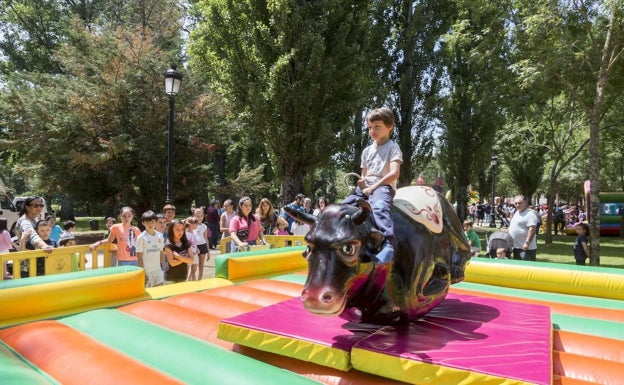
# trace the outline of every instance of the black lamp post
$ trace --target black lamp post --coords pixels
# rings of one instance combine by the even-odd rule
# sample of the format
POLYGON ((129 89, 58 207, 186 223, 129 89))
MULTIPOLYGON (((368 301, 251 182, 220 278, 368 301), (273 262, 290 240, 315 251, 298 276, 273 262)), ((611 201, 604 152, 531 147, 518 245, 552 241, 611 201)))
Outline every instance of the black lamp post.
POLYGON ((491 158, 492 180, 492 197, 490 207, 490 221, 489 228, 495 228, 496 226, 495 217, 496 213, 495 196, 495 188, 496 170, 498 159, 498 155, 492 155, 491 158))
POLYGON ((171 65, 170 69, 164 72, 164 80, 165 92, 169 98, 168 136, 168 147, 167 170, 167 190, 166 203, 173 203, 173 163, 174 159, 173 148, 173 132, 174 110, 174 104, 175 96, 178 94, 182 80, 182 76, 176 69, 176 65, 171 65))

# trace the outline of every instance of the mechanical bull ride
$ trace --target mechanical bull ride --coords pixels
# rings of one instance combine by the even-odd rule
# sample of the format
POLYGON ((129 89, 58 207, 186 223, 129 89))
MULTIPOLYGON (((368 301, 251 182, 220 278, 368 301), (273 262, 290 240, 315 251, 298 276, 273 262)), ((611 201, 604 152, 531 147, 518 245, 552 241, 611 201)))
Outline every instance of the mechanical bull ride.
POLYGON ((312 226, 305 239, 308 246, 303 256, 308 260, 308 275, 301 297, 305 308, 316 315, 340 315, 349 321, 379 324, 396 324, 412 322, 423 316, 444 300, 448 292, 450 284, 462 281, 464 276, 464 268, 470 257, 469 246, 459 219, 449 202, 434 190, 425 186, 411 186, 397 190, 392 209, 396 240, 394 260, 389 264, 379 265, 369 262, 383 240, 383 236, 375 229, 371 213, 371 208, 366 200, 358 200, 358 206, 338 204, 328 206, 317 217, 285 208, 288 214, 297 220, 312 226))

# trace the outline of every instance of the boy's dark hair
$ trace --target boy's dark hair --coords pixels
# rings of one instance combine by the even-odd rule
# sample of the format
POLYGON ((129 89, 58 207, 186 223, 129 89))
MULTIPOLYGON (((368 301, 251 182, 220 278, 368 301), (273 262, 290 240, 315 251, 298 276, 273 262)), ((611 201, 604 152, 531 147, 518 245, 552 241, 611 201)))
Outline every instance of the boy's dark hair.
POLYGON ((577 224, 581 227, 585 230, 585 235, 590 236, 590 228, 588 224, 583 222, 581 222, 577 224))
POLYGON ((393 112, 389 108, 383 107, 384 108, 379 108, 371 110, 366 117, 367 122, 381 121, 387 126, 395 126, 395 120, 393 112))
POLYGON ((35 231, 37 231, 41 225, 50 225, 49 221, 46 219, 41 219, 43 220, 38 220, 35 225, 35 231))
POLYGON ((149 211, 146 211, 142 214, 141 219, 142 222, 150 221, 154 220, 154 222, 157 218, 156 213, 151 210, 147 210, 149 211))
POLYGON ((163 207, 163 213, 167 211, 167 210, 171 210, 176 211, 176 207, 172 204, 169 203, 167 204, 163 207))
POLYGON ((75 222, 71 220, 68 220, 63 223, 63 229, 67 231, 71 228, 76 226, 76 222, 75 222))

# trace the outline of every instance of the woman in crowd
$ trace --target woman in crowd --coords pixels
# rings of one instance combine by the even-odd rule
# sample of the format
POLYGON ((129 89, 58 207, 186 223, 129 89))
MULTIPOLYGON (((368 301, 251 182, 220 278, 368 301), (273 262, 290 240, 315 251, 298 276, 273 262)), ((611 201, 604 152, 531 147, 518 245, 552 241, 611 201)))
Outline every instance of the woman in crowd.
MULTIPOLYGON (((233 204, 232 200, 228 199, 223 203, 224 212, 220 215, 220 231, 222 234, 222 239, 230 236, 229 228, 230 226, 231 220, 236 214, 233 208, 233 204)), ((231 242, 226 243, 226 253, 231 252, 231 242)))
POLYGON ((52 252, 53 247, 44 242, 34 229, 38 220, 43 219, 41 215, 44 207, 43 198, 36 196, 31 196, 26 198, 22 207, 19 213, 20 216, 16 226, 18 239, 21 239, 22 235, 26 230, 30 229, 30 233, 29 242, 37 249, 41 249, 48 253, 52 252))
POLYGON ((278 216, 274 209, 272 204, 268 198, 262 198, 256 211, 256 214, 260 220, 264 235, 272 235, 277 227, 277 220, 278 216))
POLYGON ((263 230, 258 216, 252 213, 252 203, 250 197, 244 196, 239 201, 236 215, 231 220, 229 229, 230 235, 234 244, 232 248, 245 249, 251 245, 256 245, 259 237, 261 244, 266 244, 264 237, 263 230))

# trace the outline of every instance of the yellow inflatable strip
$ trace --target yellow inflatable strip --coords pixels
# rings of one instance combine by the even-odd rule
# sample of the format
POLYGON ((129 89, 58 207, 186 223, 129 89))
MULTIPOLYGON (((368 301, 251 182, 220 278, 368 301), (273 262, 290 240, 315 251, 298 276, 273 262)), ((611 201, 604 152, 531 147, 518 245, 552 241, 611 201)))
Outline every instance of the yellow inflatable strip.
POLYGON ((478 283, 513 288, 592 297, 609 299, 624 300, 624 280, 622 275, 588 271, 568 270, 540 267, 530 263, 522 264, 491 263, 481 262, 477 259, 473 258, 466 269, 465 278, 466 282, 478 283))
POLYGON ((412 384, 425 385, 471 385, 475 384, 484 385, 534 385, 534 383, 464 370, 402 358, 390 356, 354 347, 352 351, 352 355, 351 359, 354 368, 360 370, 364 370, 369 373, 401 381, 412 384))
POLYGON ((307 269, 307 261, 303 258, 300 250, 291 251, 291 252, 233 258, 228 258, 228 279, 235 282, 265 277, 278 274, 284 274, 301 271, 307 269))
POLYGON ((88 272, 68 273, 72 274, 85 274, 87 278, 80 278, 1 289, 0 298, 0 322, 0 326, 4 326, 28 322, 35 320, 53 318, 64 315, 82 312, 98 308, 117 306, 148 298, 144 286, 144 270, 139 268, 129 271, 106 275, 88 276, 88 272))
POLYGON ((198 281, 181 282, 162 286, 147 288, 146 289, 147 294, 153 299, 160 299, 186 293, 202 291, 219 287, 233 285, 232 281, 220 278, 211 278, 198 281))
POLYGON ((313 363, 320 365, 337 369, 343 371, 347 371, 351 369, 350 358, 349 352, 309 341, 286 336, 279 335, 264 331, 252 329, 222 322, 220 322, 218 328, 218 338, 260 350, 313 363))

